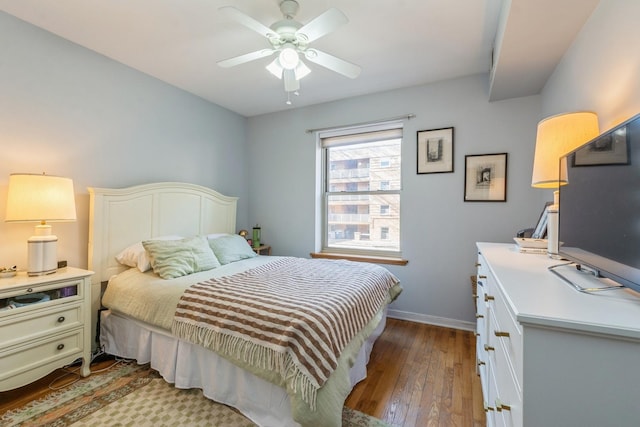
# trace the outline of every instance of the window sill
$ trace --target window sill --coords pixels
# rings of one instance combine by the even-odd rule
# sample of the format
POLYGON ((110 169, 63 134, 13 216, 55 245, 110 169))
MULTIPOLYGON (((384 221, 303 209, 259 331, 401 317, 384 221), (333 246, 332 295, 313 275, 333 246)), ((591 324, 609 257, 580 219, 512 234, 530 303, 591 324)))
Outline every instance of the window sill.
POLYGON ((399 265, 405 266, 409 261, 401 258, 386 257, 382 257, 362 255, 357 255, 334 253, 328 253, 322 252, 320 253, 314 252, 309 254, 312 258, 335 259, 342 259, 359 262, 366 262, 382 264, 399 265))

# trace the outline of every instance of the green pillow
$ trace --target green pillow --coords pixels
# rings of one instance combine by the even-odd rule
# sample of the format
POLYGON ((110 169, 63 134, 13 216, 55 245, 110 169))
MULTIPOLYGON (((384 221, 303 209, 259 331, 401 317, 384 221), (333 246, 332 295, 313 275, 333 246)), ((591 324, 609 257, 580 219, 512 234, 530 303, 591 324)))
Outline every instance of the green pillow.
POLYGON ((207 239, 203 236, 197 236, 178 240, 149 240, 141 242, 149 256, 150 262, 154 272, 164 279, 169 279, 178 277, 201 271, 213 269, 221 265, 216 257, 207 243, 207 239))
POLYGON ((213 251, 216 257, 223 265, 240 260, 257 256, 257 255, 249 245, 245 238, 239 235, 230 234, 213 238, 209 238, 209 245, 213 251))

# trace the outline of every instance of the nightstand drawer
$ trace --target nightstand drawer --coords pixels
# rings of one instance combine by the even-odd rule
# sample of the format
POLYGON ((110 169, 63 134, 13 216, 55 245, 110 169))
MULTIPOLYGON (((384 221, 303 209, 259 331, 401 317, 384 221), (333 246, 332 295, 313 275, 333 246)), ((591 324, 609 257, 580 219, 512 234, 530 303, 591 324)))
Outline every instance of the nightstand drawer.
POLYGON ((69 280, 53 282, 33 283, 29 280, 30 278, 18 275, 15 282, 12 286, 0 287, 0 319, 4 317, 13 316, 17 313, 34 310, 63 303, 67 303, 75 301, 82 301, 84 297, 83 280, 69 280))
POLYGON ((23 386, 43 377, 56 369, 81 359, 80 375, 86 376, 90 375, 91 345, 91 271, 66 266, 52 274, 43 276, 29 276, 24 272, 18 272, 14 277, 0 279, 0 392, 23 386))
POLYGON ((27 312, 0 320, 0 347, 5 347, 21 341, 32 339, 38 336, 43 336, 50 335, 57 332, 82 325, 82 307, 80 303, 75 304, 59 305, 51 309, 27 312))
MULTIPOLYGON (((71 331, 32 341, 27 345, 16 345, 3 349, 0 353, 0 365, 4 367, 0 372, 0 385, 6 380, 39 367, 48 365, 59 360, 68 359, 82 356, 83 348, 83 329, 79 328, 71 331)), ((0 390, 8 389, 0 386, 0 390)))

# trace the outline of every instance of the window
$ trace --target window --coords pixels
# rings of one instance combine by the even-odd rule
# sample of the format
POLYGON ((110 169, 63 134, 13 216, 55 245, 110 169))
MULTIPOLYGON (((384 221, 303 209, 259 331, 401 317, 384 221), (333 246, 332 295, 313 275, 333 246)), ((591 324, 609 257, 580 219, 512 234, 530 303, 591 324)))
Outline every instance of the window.
POLYGON ((389 228, 387 227, 381 227, 380 236, 381 240, 388 240, 389 238, 389 228))
POLYGON ((388 256, 400 257, 400 207, 401 185, 401 154, 402 128, 400 123, 387 123, 385 124, 320 133, 320 138, 324 162, 322 170, 323 193, 322 251, 336 253, 388 256))

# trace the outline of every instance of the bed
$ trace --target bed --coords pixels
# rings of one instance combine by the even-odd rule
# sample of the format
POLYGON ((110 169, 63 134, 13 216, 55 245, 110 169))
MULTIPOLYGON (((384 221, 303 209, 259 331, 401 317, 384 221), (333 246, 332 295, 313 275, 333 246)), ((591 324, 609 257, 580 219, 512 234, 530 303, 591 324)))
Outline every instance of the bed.
POLYGON ((155 183, 120 189, 90 188, 89 268, 96 272, 93 286, 94 312, 101 303, 108 309, 100 312, 100 344, 107 353, 151 364, 165 380, 179 388, 200 388, 208 398, 234 407, 260 426, 340 426, 343 402, 354 385, 366 377, 366 367, 373 344, 384 328, 387 305, 399 295, 401 288, 396 278, 383 268, 372 264, 257 255, 235 231, 236 199, 198 185, 183 183, 155 183), (108 282, 103 296, 97 291, 108 282))

